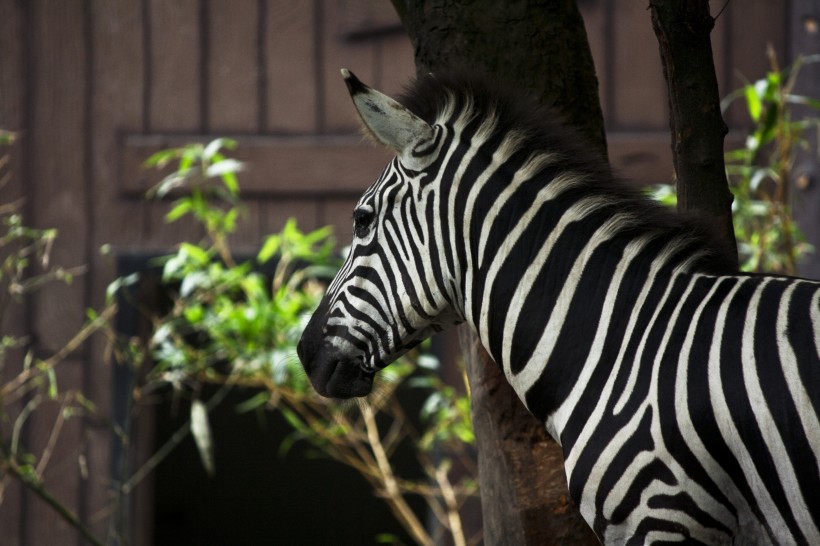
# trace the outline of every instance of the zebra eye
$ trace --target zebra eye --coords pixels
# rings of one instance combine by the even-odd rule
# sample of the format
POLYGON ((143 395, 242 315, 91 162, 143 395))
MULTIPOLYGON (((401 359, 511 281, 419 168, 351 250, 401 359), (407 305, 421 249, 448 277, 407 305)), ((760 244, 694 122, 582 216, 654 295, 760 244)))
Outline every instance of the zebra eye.
POLYGON ((354 232, 357 237, 362 238, 366 236, 369 228, 374 218, 374 212, 364 209, 358 209, 354 211, 354 232))

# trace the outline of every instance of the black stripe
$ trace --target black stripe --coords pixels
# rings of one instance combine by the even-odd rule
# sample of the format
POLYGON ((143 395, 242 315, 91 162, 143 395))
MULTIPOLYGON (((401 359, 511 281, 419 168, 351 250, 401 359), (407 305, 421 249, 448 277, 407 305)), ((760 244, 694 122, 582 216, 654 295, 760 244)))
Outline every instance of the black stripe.
MULTIPOLYGON (((579 435, 588 422, 591 414, 600 401, 602 393, 616 363, 616 359, 622 345, 625 341, 625 333, 629 316, 634 310, 635 300, 643 285, 635 280, 646 278, 652 260, 663 242, 651 241, 644 246, 627 267, 624 276, 624 280, 619 287, 613 310, 613 319, 609 326, 598 364, 595 368, 585 389, 562 432, 561 441, 566 455, 572 450, 579 435)), ((621 365, 628 366, 628 362, 621 365)))
MULTIPOLYGON (((682 347, 698 306, 702 303, 718 279, 714 277, 697 277, 690 280, 694 285, 679 313, 661 362, 658 377, 658 393, 660 428, 663 437, 663 441, 669 452, 693 480, 706 490, 711 497, 721 504, 736 518, 737 509, 726 496, 721 488, 710 477, 699 458, 692 450, 679 426, 675 406, 677 373, 682 347)), ((687 364, 689 374, 702 378, 706 378, 705 360, 697 360, 690 358, 687 364)), ((693 416, 693 421, 697 422, 697 416, 693 416)), ((684 391, 683 396, 689 395, 684 391)))
POLYGON ((759 428, 743 380, 744 374, 741 355, 742 341, 746 341, 743 336, 743 330, 745 314, 741 310, 747 310, 754 292, 763 279, 751 277, 747 279, 738 289, 732 301, 722 334, 720 361, 720 372, 723 385, 723 394, 732 420, 744 445, 753 456, 752 460, 763 482, 791 532, 796 537, 802 537, 801 532, 794 517, 787 508, 789 505, 787 495, 783 488, 777 473, 777 466, 759 428))
POLYGON ((684 491, 675 495, 655 495, 648 500, 647 506, 652 509, 665 509, 678 511, 683 513, 707 529, 712 529, 724 535, 727 540, 733 535, 732 530, 727 527, 721 522, 697 505, 693 499, 684 491))
POLYGON ((771 541, 775 540, 771 529, 766 521, 746 479, 745 475, 737 459, 729 447, 718 426, 710 394, 707 367, 711 347, 712 337, 715 333, 716 316, 720 306, 738 280, 734 278, 723 278, 710 299, 705 305, 694 334, 694 341, 689 360, 690 366, 687 382, 687 400, 694 427, 703 444, 713 458, 727 474, 746 500, 752 513, 765 527, 771 541))
POLYGON ((542 375, 526 394, 527 407, 539 419, 544 420, 566 399, 577 382, 589 353, 598 328, 606 295, 614 272, 623 254, 627 240, 607 242, 599 246, 590 257, 578 284, 553 351, 553 356, 547 366, 551 373, 542 375))
MULTIPOLYGON (((602 537, 608 524, 621 524, 639 502, 643 488, 652 481, 653 467, 651 463, 638 472, 636 480, 631 483, 628 490, 617 507, 613 512, 611 520, 607 522, 602 517, 604 505, 608 497, 615 491, 615 487, 624 472, 641 452, 651 452, 655 447, 651 432, 651 426, 653 413, 651 407, 647 407, 634 433, 621 447, 617 453, 607 453, 605 462, 606 468, 600 480, 594 501, 595 505, 596 517, 593 528, 602 537), (649 481, 641 481, 641 476, 649 481)), ((574 498, 580 500, 581 490, 577 489, 580 482, 574 478, 579 473, 577 466, 573 471, 570 489, 574 498)), ((586 448, 593 455, 602 453, 606 445, 598 443, 593 449, 586 448)))

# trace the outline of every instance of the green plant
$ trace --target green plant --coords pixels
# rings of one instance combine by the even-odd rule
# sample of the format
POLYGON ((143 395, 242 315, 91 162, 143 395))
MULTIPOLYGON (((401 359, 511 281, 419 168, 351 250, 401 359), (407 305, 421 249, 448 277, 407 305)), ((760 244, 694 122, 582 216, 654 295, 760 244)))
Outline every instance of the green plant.
POLYGON ((808 145, 803 136, 807 129, 816 129, 820 123, 820 117, 805 116, 795 120, 792 110, 793 105, 803 105, 815 110, 820 110, 820 100, 795 94, 793 90, 803 64, 820 61, 820 56, 800 57, 790 66, 780 70, 774 50, 768 49, 771 69, 764 78, 747 83, 724 100, 722 106, 725 111, 734 100, 743 99, 752 124, 752 129, 746 138, 743 147, 726 153, 727 173, 735 198, 733 210, 742 269, 746 271, 767 271, 794 275, 799 257, 810 249, 792 216, 789 196, 794 161, 798 151, 808 145))
MULTIPOLYGON (((794 221, 791 208, 789 191, 795 157, 799 150, 806 149, 805 131, 820 128, 820 117, 805 116, 795 120, 792 110, 793 105, 803 105, 815 110, 820 110, 820 100, 794 94, 793 89, 803 64, 820 61, 820 55, 799 58, 789 67, 780 70, 774 52, 769 48, 771 69, 764 78, 746 84, 729 95, 721 102, 724 111, 735 101, 742 100, 751 122, 751 127, 741 148, 729 151, 725 154, 727 178, 734 197, 732 212, 741 270, 795 275, 800 256, 813 250, 794 221)), ((675 186, 662 184, 650 188, 650 195, 664 205, 672 206, 676 204, 675 186)))
POLYGON ((177 195, 166 218, 171 223, 189 215, 205 227, 206 236, 201 242, 181 242, 176 253, 162 259, 162 281, 172 290, 168 312, 152 318, 155 329, 149 345, 155 363, 141 389, 150 390, 160 385, 172 385, 177 393, 192 398, 190 418, 182 430, 123 485, 126 492, 142 479, 184 435, 192 433, 206 470, 214 472, 212 439, 207 412, 221 402, 227 390, 239 385, 254 391, 237 409, 244 411, 274 410, 281 412, 294 431, 281 450, 298 441, 307 442, 320 453, 354 467, 370 484, 418 544, 430 544, 434 541, 407 502, 406 495, 421 495, 459 546, 466 544, 457 509, 477 488, 471 478, 452 484, 450 478, 454 459, 468 462, 462 442, 472 440, 468 399, 443 383, 434 375, 435 361, 429 355, 415 371, 408 359, 394 364, 381 373, 376 395, 351 406, 318 397, 309 385, 294 350, 307 319, 323 295, 325 284, 334 276, 341 262, 334 253, 329 227, 303 234, 291 219, 280 233, 267 237, 255 257, 240 261, 230 252, 229 237, 244 214, 236 178, 243 165, 225 156, 222 149, 233 149, 235 142, 221 138, 205 145, 197 144, 160 152, 147 160, 147 166, 164 167, 176 160, 176 168, 150 194, 157 197, 177 195), (421 433, 414 430, 393 392, 404 384, 433 390, 423 413, 429 428, 421 433), (417 444, 418 461, 428 477, 419 481, 401 479, 390 464, 390 454, 407 439, 417 444), (204 384, 221 385, 219 392, 208 400, 200 399, 204 384))
MULTIPOLYGON (((97 416, 94 403, 77 390, 58 388, 57 368, 94 333, 109 331, 109 322, 116 309, 111 304, 99 313, 89 312, 88 322, 58 350, 49 356, 35 357, 28 336, 3 333, 0 337, 0 371, 4 371, 6 380, 0 384, 0 506, 9 479, 15 479, 49 506, 67 523, 79 531, 88 542, 98 545, 103 544, 75 515, 55 497, 44 483, 43 475, 52 460, 53 450, 67 421, 77 416, 97 416), (32 416, 41 415, 41 426, 45 424, 43 408, 58 408, 52 423, 45 449, 36 454, 28 450, 22 438, 23 427, 32 416)), ((38 229, 27 226, 20 211, 22 202, 0 203, 0 325, 4 326, 1 332, 7 332, 4 323, 9 312, 26 297, 51 282, 71 282, 75 276, 83 272, 83 268, 66 269, 51 264, 50 257, 58 232, 53 229, 38 229)), ((0 190, 9 181, 8 173, 4 172, 7 157, 0 158, 0 190)), ((10 144, 15 138, 13 133, 0 130, 0 146, 10 144)))

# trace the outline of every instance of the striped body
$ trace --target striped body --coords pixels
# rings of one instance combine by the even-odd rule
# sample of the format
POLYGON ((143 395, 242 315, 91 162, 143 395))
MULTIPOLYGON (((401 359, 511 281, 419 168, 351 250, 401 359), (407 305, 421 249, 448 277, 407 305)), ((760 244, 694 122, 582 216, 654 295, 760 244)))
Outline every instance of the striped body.
POLYGON ((522 108, 518 101, 470 82, 426 78, 405 99, 411 122, 401 135, 385 134, 390 120, 373 119, 397 109, 357 81, 350 83, 352 96, 375 100, 356 105, 368 129, 400 154, 359 201, 354 214, 356 236, 349 257, 308 326, 299 347, 303 363, 319 393, 342 396, 367 394, 374 372, 435 331, 465 321, 471 325, 524 403, 563 447, 570 491, 586 520, 606 544, 688 541, 707 544, 820 544, 820 284, 806 280, 733 274, 705 229, 649 203, 611 178, 605 165, 587 153, 570 131, 522 108))

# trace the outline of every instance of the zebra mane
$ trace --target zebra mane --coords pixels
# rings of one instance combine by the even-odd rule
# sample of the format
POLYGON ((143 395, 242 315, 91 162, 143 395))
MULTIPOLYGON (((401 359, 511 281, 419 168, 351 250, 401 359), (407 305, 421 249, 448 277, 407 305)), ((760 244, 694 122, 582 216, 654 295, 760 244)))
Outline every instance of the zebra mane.
POLYGON ((426 122, 433 124, 440 120, 457 118, 467 124, 476 124, 482 131, 490 129, 489 143, 514 142, 522 158, 521 162, 539 152, 552 157, 543 168, 545 183, 557 173, 576 173, 581 180, 578 191, 591 196, 597 195, 617 204, 617 211, 626 213, 636 221, 628 230, 636 235, 654 233, 667 240, 678 239, 686 246, 698 250, 697 267, 699 271, 717 274, 729 274, 737 271, 730 257, 735 251, 720 241, 716 227, 701 217, 686 213, 677 213, 655 202, 635 187, 612 173, 608 164, 578 130, 566 124, 560 113, 549 107, 540 106, 533 96, 502 86, 494 80, 479 75, 454 72, 450 74, 427 75, 415 80, 397 100, 426 122), (492 117, 494 124, 482 123, 492 117))

